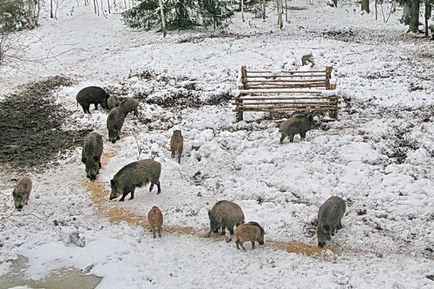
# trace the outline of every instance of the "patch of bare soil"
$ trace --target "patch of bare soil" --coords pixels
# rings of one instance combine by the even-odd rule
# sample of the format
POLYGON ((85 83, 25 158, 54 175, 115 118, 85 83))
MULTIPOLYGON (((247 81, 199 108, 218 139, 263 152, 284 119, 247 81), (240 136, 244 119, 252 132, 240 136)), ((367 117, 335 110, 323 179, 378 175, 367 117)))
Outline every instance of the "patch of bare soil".
POLYGON ((61 127, 67 122, 70 113, 60 105, 56 104, 52 95, 53 91, 61 86, 68 86, 72 84, 71 80, 67 78, 59 76, 55 76, 42 81, 30 83, 20 88, 18 92, 7 96, 4 100, 0 102, 0 162, 14 168, 19 169, 42 166, 55 159, 58 155, 61 152, 74 147, 82 143, 84 137, 90 130, 66 130, 61 127))

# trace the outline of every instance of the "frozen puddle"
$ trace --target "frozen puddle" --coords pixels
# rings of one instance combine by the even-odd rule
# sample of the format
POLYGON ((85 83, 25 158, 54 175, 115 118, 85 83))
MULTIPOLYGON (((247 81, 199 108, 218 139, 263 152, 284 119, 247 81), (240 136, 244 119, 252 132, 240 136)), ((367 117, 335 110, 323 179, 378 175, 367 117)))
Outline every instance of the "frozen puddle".
POLYGON ((18 288, 31 288, 58 289, 62 288, 75 289, 94 289, 101 282, 102 278, 97 276, 83 273, 79 270, 74 268, 61 268, 50 272, 43 278, 35 280, 31 279, 25 275, 25 272, 27 267, 28 259, 23 256, 19 256, 16 260, 12 261, 11 269, 7 274, 0 276, 0 289, 5 289, 17 287, 18 288))

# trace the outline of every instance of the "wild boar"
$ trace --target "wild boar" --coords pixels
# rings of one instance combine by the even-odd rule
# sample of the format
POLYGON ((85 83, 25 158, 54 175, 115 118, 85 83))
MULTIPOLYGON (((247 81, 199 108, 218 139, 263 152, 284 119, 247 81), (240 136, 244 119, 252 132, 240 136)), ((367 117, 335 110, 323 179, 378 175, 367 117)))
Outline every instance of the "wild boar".
POLYGON ((98 108, 98 103, 99 105, 100 103, 103 108, 108 108, 108 104, 107 101, 109 97, 109 94, 105 92, 102 88, 95 86, 91 86, 83 88, 79 91, 76 97, 77 102, 82 106, 84 112, 90 114, 90 104, 94 104, 95 106, 95 110, 99 109, 98 108))
POLYGON ((281 126, 279 130, 281 134, 280 143, 282 144, 284 139, 289 136, 290 142, 293 142, 295 134, 300 134, 302 140, 306 137, 306 132, 311 129, 315 126, 315 122, 311 113, 307 115, 295 116, 290 118, 281 126))
POLYGON ((113 95, 109 97, 107 101, 108 107, 109 109, 113 109, 114 107, 118 107, 121 103, 121 102, 118 97, 117 97, 113 95))
POLYGON ((176 152, 178 155, 178 163, 180 163, 183 150, 183 137, 181 133, 181 130, 174 130, 172 135, 170 144, 172 156, 172 158, 175 157, 176 152))
POLYGON ((256 222, 252 221, 245 224, 242 224, 235 229, 235 240, 237 247, 238 250, 240 245, 244 251, 246 251, 245 246, 244 248, 243 243, 247 241, 251 241, 252 247, 253 250, 255 247, 255 241, 256 241, 261 245, 265 244, 264 243, 264 236, 265 232, 264 229, 256 222))
POLYGON ((327 241, 331 240, 331 236, 333 236, 336 231, 342 228, 341 220, 345 212, 346 206, 345 201, 339 197, 335 196, 332 196, 321 205, 319 209, 317 230, 318 244, 319 247, 323 247, 327 241))
POLYGON ((123 195, 119 201, 123 201, 128 193, 132 193, 131 194, 130 200, 134 198, 134 192, 136 187, 141 187, 151 182, 151 185, 149 191, 151 192, 155 184, 158 189, 157 194, 161 193, 160 183, 159 179, 161 171, 161 165, 159 162, 149 159, 145 159, 147 160, 142 160, 133 162, 125 166, 119 171, 115 175, 111 181, 111 191, 110 200, 117 198, 121 194, 123 195))
POLYGON ((85 165, 85 169, 87 177, 92 181, 95 180, 101 168, 101 157, 103 150, 103 141, 101 136, 96 132, 91 132, 86 136, 84 144, 82 151, 82 161, 85 165))
POLYGON ((153 238, 156 238, 156 234, 158 231, 158 236, 161 237, 161 230, 163 222, 163 215, 161 211, 157 206, 153 206, 149 212, 148 213, 148 221, 151 229, 153 233, 153 238))
POLYGON ((131 98, 129 98, 125 100, 120 104, 120 107, 126 116, 129 112, 133 111, 135 116, 137 117, 138 115, 138 110, 139 102, 137 99, 131 98))
POLYGON ((244 214, 242 210, 239 205, 233 202, 225 200, 223 200, 216 203, 211 210, 208 211, 208 215, 210 220, 210 229, 206 236, 206 237, 210 237, 213 232, 217 233, 221 227, 221 235, 225 235, 225 229, 227 228, 229 230, 231 237, 234 233, 234 226, 238 226, 244 223, 244 214))
POLYGON ((24 205, 27 205, 32 187, 32 182, 30 178, 26 176, 21 176, 18 180, 12 194, 13 194, 14 204, 15 208, 19 211, 21 211, 24 205))
POLYGON ((110 112, 107 118, 107 125, 109 140, 113 143, 120 139, 120 132, 124 123, 125 117, 125 113, 118 107, 114 107, 110 112))

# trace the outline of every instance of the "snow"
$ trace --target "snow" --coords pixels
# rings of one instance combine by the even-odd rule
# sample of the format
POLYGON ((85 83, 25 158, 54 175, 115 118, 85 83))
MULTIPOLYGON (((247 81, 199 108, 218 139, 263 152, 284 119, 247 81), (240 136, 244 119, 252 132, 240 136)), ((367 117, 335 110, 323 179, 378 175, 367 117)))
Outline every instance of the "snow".
POLYGON ((434 170, 433 77, 430 60, 433 56, 430 42, 404 35, 405 27, 398 22, 399 15, 393 15, 388 23, 373 20, 373 15, 360 15, 358 8, 347 2, 336 9, 319 2, 311 6, 304 1, 292 1, 292 5, 306 6, 308 10, 290 10, 290 21, 282 31, 276 30, 274 3, 270 4, 267 22, 248 16, 245 24, 237 14, 227 30, 241 37, 205 38, 211 31, 171 32, 163 39, 159 33, 132 30, 123 25, 118 13, 96 17, 90 7, 76 7, 77 1, 65 1, 58 13, 58 20, 42 19, 41 27, 28 33, 28 56, 41 59, 49 52, 57 56, 38 63, 0 66, 1 98, 16 89, 18 85, 50 75, 62 74, 73 79, 75 84, 57 91, 57 102, 72 112, 71 117, 84 128, 91 128, 104 135, 104 149, 107 158, 95 184, 101 186, 107 194, 103 208, 120 208, 144 217, 153 205, 158 205, 165 215, 162 239, 153 239, 147 228, 124 222, 111 224, 93 200, 80 158, 81 147, 67 154, 59 166, 30 174, 34 184, 29 204, 21 213, 14 211, 11 190, 16 173, 2 168, 0 180, 2 207, 0 211, 0 277, 8 272, 11 261, 21 255, 30 259, 23 273, 31 279, 41 278, 57 268, 70 267, 81 269, 93 265, 89 273, 104 277, 97 288, 219 288, 223 286, 234 288, 426 288, 433 288, 434 282, 425 277, 433 273, 434 170), (150 100, 166 99, 188 93, 187 85, 195 83, 197 98, 203 102, 235 89, 241 64, 256 69, 301 69, 299 59, 311 51, 317 68, 333 64, 339 95, 343 97, 339 121, 322 124, 320 128, 308 132, 305 141, 296 136, 294 143, 279 144, 278 121, 260 120, 262 114, 246 114, 245 121, 236 124, 232 106, 228 104, 170 109, 154 104, 141 103, 139 113, 143 122, 131 115, 127 117, 119 142, 112 144, 106 140, 106 112, 92 110, 92 115, 85 115, 77 107, 75 96, 78 90, 88 85, 109 86, 126 97, 146 96, 150 100), (258 221, 266 230, 265 245, 244 253, 237 250, 234 243, 225 243, 222 237, 204 238, 209 226, 207 211, 217 200, 233 200, 241 206, 248 220, 258 221), (135 199, 121 203, 107 200, 111 178, 123 166, 133 161, 152 157, 162 163, 161 194, 138 188, 135 199), (314 247, 317 243, 313 222, 321 204, 334 194, 347 200, 347 212, 342 221, 344 228, 333 237, 330 246, 318 256, 290 253, 275 244, 299 243, 314 247), (183 157, 180 164, 170 157, 169 140, 174 129, 181 129, 185 140, 183 157), (149 78, 138 76, 145 71, 154 75, 149 78), (194 233, 186 233, 182 229, 191 227, 194 233), (71 234, 82 239, 71 242, 71 234), (403 151, 406 158, 398 159, 403 151))

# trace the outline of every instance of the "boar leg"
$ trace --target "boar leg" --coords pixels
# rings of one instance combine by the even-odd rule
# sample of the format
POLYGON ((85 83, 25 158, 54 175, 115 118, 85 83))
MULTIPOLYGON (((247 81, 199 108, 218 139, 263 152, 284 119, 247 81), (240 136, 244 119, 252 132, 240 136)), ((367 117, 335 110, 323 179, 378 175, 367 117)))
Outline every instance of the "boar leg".
POLYGON ((157 194, 160 194, 161 193, 160 182, 158 181, 156 182, 151 182, 151 185, 149 189, 149 192, 152 192, 154 185, 155 184, 156 185, 158 190, 157 189, 157 194))
POLYGON ((283 144, 283 141, 286 137, 286 135, 282 134, 280 140, 280 144, 283 144))
POLYGON ((236 242, 237 249, 240 249, 239 244, 240 243, 237 239, 236 242))
POLYGON ((159 227, 158 231, 158 235, 161 239, 162 236, 161 233, 161 229, 159 227))
POLYGON ((306 135, 306 132, 300 132, 301 139, 305 139, 306 135))
POLYGON ((246 252, 246 250, 243 244, 244 243, 240 243, 241 248, 246 252))
POLYGON ((228 228, 228 230, 230 234, 230 235, 234 235, 234 233, 233 226, 232 228, 228 228))
POLYGON ((289 137, 290 139, 291 144, 292 143, 294 139, 294 135, 290 135, 289 137))
POLYGON ((337 226, 337 230, 343 229, 342 228, 342 226, 341 221, 340 221, 337 226))
POLYGON ((226 224, 225 226, 224 222, 222 222, 221 227, 221 235, 225 236, 223 235, 225 235, 226 224))
POLYGON ((252 247, 252 249, 255 249, 255 241, 253 240, 251 241, 252 247))
POLYGON ((98 110, 98 103, 95 103, 94 106, 95 106, 95 110, 98 110))
POLYGON ((152 228, 153 236, 153 238, 156 238, 156 232, 155 228, 152 228))
POLYGON ((121 199, 118 201, 122 202, 126 199, 125 198, 129 192, 124 192, 122 195, 121 199))
POLYGON ((175 150, 172 150, 171 157, 174 158, 175 156, 175 150))
POLYGON ((135 189, 132 189, 130 193, 131 193, 131 195, 129 199, 130 200, 134 199, 134 193, 135 189))

